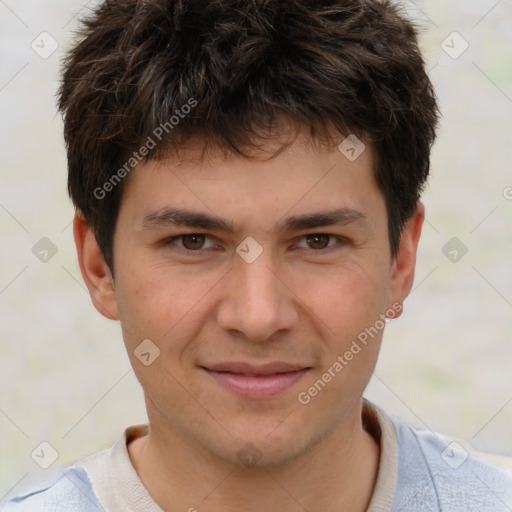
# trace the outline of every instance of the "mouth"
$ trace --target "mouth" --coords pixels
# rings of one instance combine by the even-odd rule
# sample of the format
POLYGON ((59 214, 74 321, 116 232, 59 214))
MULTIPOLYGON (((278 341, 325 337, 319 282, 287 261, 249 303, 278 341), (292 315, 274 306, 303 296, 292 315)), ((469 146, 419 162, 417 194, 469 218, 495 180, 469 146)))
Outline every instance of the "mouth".
POLYGON ((281 393, 290 388, 310 372, 311 367, 296 365, 280 362, 276 362, 261 366, 257 366, 246 363, 227 363, 205 367, 203 366, 199 367, 206 373, 218 384, 240 397, 253 399, 273 397, 281 393))

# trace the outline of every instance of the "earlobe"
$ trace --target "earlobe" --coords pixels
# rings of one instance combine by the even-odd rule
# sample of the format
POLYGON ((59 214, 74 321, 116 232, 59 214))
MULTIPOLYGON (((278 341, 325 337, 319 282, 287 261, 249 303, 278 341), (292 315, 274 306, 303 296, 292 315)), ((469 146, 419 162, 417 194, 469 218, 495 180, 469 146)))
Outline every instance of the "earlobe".
POLYGON ((119 320, 118 314, 117 305, 112 276, 98 245, 95 236, 80 210, 76 210, 73 222, 73 231, 79 264, 83 278, 91 296, 92 301, 96 309, 105 317, 114 320, 119 320))
POLYGON ((402 231, 401 237, 400 248, 396 256, 392 269, 390 289, 390 302, 389 307, 398 302, 402 303, 409 294, 412 288, 415 274, 416 258, 417 251, 425 214, 424 204, 418 201, 416 210, 414 214, 406 223, 402 231))

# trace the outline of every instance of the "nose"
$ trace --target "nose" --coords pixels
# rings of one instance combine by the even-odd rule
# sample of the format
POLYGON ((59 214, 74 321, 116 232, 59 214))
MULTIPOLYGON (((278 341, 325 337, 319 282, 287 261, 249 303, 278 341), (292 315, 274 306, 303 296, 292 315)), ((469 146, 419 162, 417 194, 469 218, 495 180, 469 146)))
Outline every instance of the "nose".
POLYGON ((226 276, 220 305, 217 311, 217 321, 219 326, 234 335, 243 336, 249 341, 260 342, 269 340, 279 332, 291 329, 297 321, 299 316, 293 292, 289 284, 290 278, 283 273, 282 267, 274 262, 270 251, 264 250, 262 254, 250 264, 236 254, 233 269, 226 276))

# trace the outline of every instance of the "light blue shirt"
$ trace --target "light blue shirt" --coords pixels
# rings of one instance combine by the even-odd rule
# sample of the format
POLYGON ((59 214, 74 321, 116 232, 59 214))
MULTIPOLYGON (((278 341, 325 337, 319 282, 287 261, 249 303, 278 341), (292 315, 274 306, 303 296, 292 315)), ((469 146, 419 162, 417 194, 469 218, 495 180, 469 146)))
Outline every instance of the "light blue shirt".
MULTIPOLYGON (((464 450, 445 442, 437 435, 431 431, 412 428, 397 418, 391 418, 379 408, 366 401, 365 406, 373 415, 373 429, 380 439, 381 453, 378 478, 368 512, 512 512, 512 474, 469 456, 464 450)), ((141 426, 128 428, 111 449, 93 455, 63 470, 57 481, 49 486, 22 496, 12 498, 0 508, 1 512, 157 512, 161 511, 142 484, 129 460, 126 444, 127 430, 141 426), (95 489, 104 488, 99 498, 93 490, 92 482, 96 482, 95 489)))

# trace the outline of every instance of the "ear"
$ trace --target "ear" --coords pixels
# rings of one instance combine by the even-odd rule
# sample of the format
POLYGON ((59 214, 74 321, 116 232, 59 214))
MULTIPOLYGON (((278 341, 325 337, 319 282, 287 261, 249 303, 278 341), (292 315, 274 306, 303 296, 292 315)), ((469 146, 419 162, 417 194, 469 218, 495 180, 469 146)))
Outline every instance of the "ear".
MULTIPOLYGON (((391 271, 390 300, 388 307, 390 307, 397 302, 402 303, 409 294, 412 288, 415 272, 417 250, 423 224, 424 220, 425 210, 423 203, 418 201, 415 213, 406 223, 402 231, 400 242, 400 247, 393 263, 391 271)), ((395 317, 400 316, 403 310, 401 307, 395 317)))
POLYGON ((98 245, 95 236, 80 210, 76 210, 73 222, 73 233, 81 272, 95 308, 105 317, 114 320, 119 319, 112 275, 106 263, 98 245))

